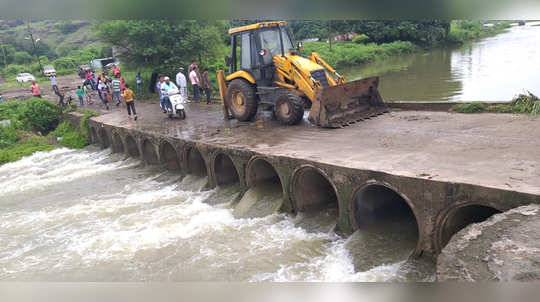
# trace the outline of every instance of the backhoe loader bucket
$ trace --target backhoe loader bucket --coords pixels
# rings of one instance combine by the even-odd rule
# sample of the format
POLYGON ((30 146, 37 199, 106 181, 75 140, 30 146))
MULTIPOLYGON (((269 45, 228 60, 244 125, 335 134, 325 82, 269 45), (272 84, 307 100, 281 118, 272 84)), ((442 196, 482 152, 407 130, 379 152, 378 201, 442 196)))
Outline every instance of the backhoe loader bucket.
POLYGON ((371 77, 329 87, 325 87, 318 90, 311 108, 309 118, 310 122, 322 127, 333 128, 338 128, 346 126, 368 118, 388 112, 388 107, 383 101, 378 91, 378 77, 371 77))

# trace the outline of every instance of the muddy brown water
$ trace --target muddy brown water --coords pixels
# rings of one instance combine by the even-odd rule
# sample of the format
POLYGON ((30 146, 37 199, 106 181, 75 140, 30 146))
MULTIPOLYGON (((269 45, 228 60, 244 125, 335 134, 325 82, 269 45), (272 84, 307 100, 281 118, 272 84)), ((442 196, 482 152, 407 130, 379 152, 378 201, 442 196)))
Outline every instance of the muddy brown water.
POLYGON ((396 228, 380 229, 372 235, 345 237, 334 231, 337 214, 336 208, 293 216, 276 211, 282 197, 279 187, 262 184, 254 187, 240 199, 239 187, 234 185, 204 191, 207 181, 206 177, 190 176, 183 177, 153 167, 144 167, 139 161, 90 146, 82 150, 59 149, 48 152, 40 152, 0 168, 0 280, 43 281, 153 281, 223 280, 244 281, 362 281, 429 280, 433 278, 432 266, 427 269, 405 260, 415 243, 405 240, 387 246, 396 228))
POLYGON ((363 66, 341 70, 348 79, 354 79, 371 76, 379 76, 381 80, 379 89, 384 100, 389 101, 403 100, 412 101, 506 101, 512 99, 515 95, 528 91, 540 96, 540 22, 531 22, 523 26, 513 26, 507 32, 466 44, 460 47, 429 50, 404 56, 394 57, 363 66))

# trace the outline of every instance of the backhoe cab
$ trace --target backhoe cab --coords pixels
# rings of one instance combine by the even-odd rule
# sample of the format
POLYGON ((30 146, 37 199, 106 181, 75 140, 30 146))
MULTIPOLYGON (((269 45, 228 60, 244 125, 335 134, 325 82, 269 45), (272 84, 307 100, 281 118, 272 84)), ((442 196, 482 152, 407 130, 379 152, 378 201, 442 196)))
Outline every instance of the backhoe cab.
POLYGON ((291 125, 299 123, 303 118, 305 106, 311 106, 309 120, 318 126, 333 128, 342 127, 363 119, 386 112, 388 109, 378 93, 378 78, 374 77, 346 83, 344 78, 339 74, 315 52, 308 58, 300 56, 301 46, 295 47, 285 21, 263 22, 228 30, 231 37, 231 56, 225 59, 230 72, 226 77, 223 71, 218 71, 218 80, 222 99, 234 117, 241 121, 251 120, 257 112, 259 105, 271 107, 277 119, 286 124, 291 125))

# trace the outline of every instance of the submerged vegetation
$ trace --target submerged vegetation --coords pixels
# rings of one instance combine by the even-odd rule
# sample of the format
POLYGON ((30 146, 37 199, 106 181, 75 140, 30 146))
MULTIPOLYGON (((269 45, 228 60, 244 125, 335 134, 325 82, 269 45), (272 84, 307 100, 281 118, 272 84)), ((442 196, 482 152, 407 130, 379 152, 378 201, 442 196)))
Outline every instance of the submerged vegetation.
MULTIPOLYGON (((37 98, 33 98, 25 101, 10 101, 0 104, 0 164, 19 160, 24 156, 29 155, 37 151, 45 151, 54 149, 58 144, 72 148, 81 148, 88 145, 88 132, 86 127, 80 127, 80 130, 74 127, 67 121, 60 122, 62 118, 63 113, 60 107, 46 99, 37 98)), ((96 113, 92 112, 82 112, 84 116, 80 123, 86 123, 86 119, 96 113)))
POLYGON ((453 106, 452 110, 459 113, 479 113, 483 112, 506 113, 523 113, 530 114, 534 116, 540 115, 540 99, 532 93, 528 92, 527 94, 521 94, 516 97, 508 104, 502 104, 490 105, 480 102, 475 102, 460 104, 453 106))

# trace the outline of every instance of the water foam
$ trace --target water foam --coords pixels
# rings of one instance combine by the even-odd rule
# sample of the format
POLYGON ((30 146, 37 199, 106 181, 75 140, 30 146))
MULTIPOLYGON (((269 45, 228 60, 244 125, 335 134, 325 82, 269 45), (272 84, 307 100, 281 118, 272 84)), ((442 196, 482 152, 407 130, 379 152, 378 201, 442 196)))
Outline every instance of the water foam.
POLYGON ((0 242, 0 280, 125 281, 173 280, 300 281, 384 281, 395 275, 398 265, 379 266, 366 272, 355 273, 352 258, 345 245, 345 240, 328 228, 315 230, 298 226, 303 216, 295 217, 278 213, 256 218, 234 218, 232 202, 213 206, 204 201, 218 196, 220 200, 234 200, 238 192, 221 188, 207 191, 200 190, 206 185, 207 178, 189 177, 182 179, 178 176, 135 167, 139 165, 138 161, 120 159, 109 161, 110 151, 102 151, 58 149, 50 152, 37 153, 18 162, 0 167, 0 187, 11 189, 0 191, 0 199, 16 192, 24 198, 36 190, 47 196, 38 200, 41 204, 28 203, 0 209, 0 242), (56 184, 70 182, 72 183, 62 188, 66 195, 55 195, 56 184), (91 189, 82 191, 74 184, 91 189))

